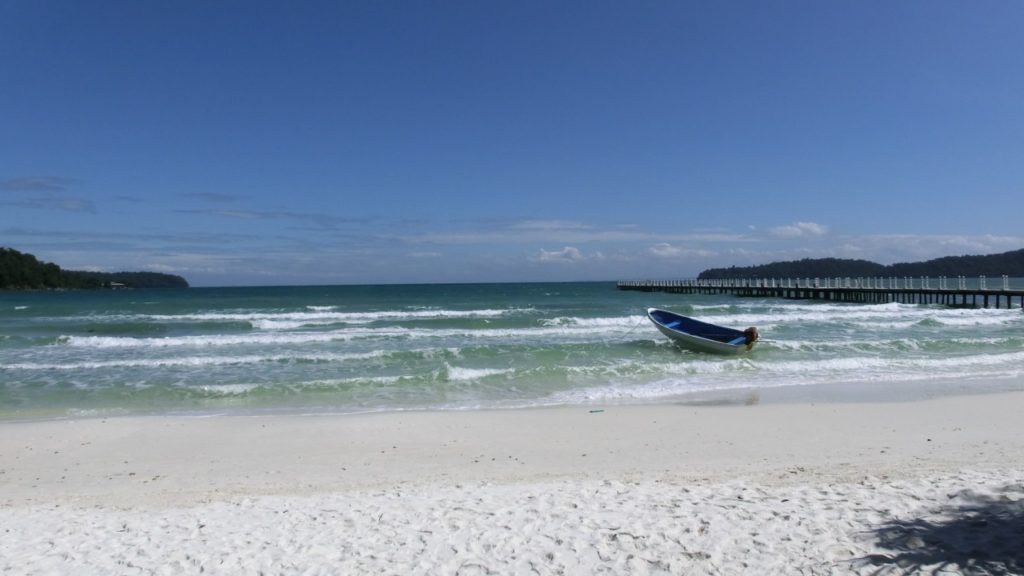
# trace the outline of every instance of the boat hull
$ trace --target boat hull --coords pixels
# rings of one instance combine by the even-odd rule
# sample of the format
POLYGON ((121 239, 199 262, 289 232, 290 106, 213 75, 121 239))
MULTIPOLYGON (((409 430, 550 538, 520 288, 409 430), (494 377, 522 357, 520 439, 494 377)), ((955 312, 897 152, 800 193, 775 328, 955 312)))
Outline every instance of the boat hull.
POLYGON ((745 336, 742 331, 708 324, 666 311, 652 308, 648 310, 648 317, 659 331, 679 346, 692 351, 725 355, 741 355, 752 349, 753 344, 747 346, 745 339, 738 343, 731 343, 745 336), (678 323, 681 327, 673 327, 672 323, 678 323), (701 335, 696 331, 701 331, 706 335, 701 335))

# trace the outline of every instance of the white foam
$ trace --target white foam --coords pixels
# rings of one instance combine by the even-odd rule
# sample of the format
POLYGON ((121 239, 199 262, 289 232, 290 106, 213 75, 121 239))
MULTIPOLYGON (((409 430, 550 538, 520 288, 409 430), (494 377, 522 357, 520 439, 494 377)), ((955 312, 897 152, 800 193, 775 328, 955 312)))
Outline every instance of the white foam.
POLYGON ((609 378, 607 383, 591 385, 556 393, 548 400, 557 404, 570 404, 609 401, 647 401, 660 398, 670 398, 702 391, 822 384, 830 382, 844 382, 854 384, 858 382, 885 381, 898 382, 928 380, 940 376, 948 378, 1019 378, 1024 375, 1024 351, 1007 353, 934 358, 835 357, 766 362, 750 358, 734 359, 710 358, 690 361, 660 363, 647 363, 640 367, 628 361, 615 366, 595 366, 575 367, 567 370, 586 380, 603 375, 609 378), (630 381, 645 375, 655 379, 645 382, 630 381), (616 372, 628 375, 627 379, 613 378, 616 372))
POLYGON ((198 389, 208 394, 223 396, 243 396, 260 387, 258 384, 211 384, 199 386, 198 389))
POLYGON ((592 329, 595 328, 631 328, 645 320, 646 316, 637 316, 615 317, 581 318, 582 317, 561 317, 543 320, 541 324, 546 327, 576 327, 592 329))
POLYGON ((987 316, 959 316, 955 317, 939 316, 933 319, 942 325, 957 326, 986 326, 1007 325, 1020 323, 1024 324, 1024 315, 1016 314, 1012 316, 1007 315, 987 316))
POLYGON ((930 319, 947 324, 958 325, 993 325, 1019 323, 1024 324, 1024 319, 1018 310, 998 309, 965 309, 892 303, 874 305, 850 304, 784 305, 773 305, 764 310, 753 307, 736 307, 737 313, 705 316, 697 318, 716 323, 716 319, 738 325, 762 325, 768 323, 795 324, 817 323, 828 324, 839 322, 861 323, 866 327, 876 322, 881 326, 900 328, 911 326, 923 320, 930 319))
POLYGON ((198 314, 168 315, 150 315, 137 317, 142 320, 175 321, 274 321, 340 322, 349 323, 367 323, 379 321, 414 319, 493 318, 529 311, 527 309, 487 309, 465 310, 433 309, 365 311, 357 312, 340 312, 333 307, 317 307, 308 312, 214 312, 198 314))
POLYGON ((285 333, 279 334, 269 333, 208 335, 153 338, 140 338, 96 336, 62 336, 58 340, 72 347, 95 348, 156 348, 179 347, 207 347, 218 346, 306 344, 346 339, 354 336, 336 332, 322 332, 320 333, 285 333))
POLYGON ((376 350, 364 353, 350 353, 310 352, 298 351, 290 353, 265 355, 209 356, 183 356, 167 358, 136 359, 132 358, 111 360, 76 362, 44 363, 15 363, 4 365, 6 369, 31 371, 50 370, 71 371, 116 368, 152 368, 182 366, 188 367, 223 366, 283 362, 327 362, 340 363, 378 358, 389 356, 392 352, 376 350))
POLYGON ((474 381, 489 377, 514 373, 515 369, 496 369, 478 368, 454 367, 446 365, 445 370, 447 374, 447 380, 452 381, 474 381))
MULTIPOLYGON (((295 332, 271 332, 267 331, 235 334, 203 335, 144 338, 109 336, 60 336, 57 342, 75 347, 96 348, 147 348, 261 345, 282 345, 305 344, 373 338, 396 339, 448 339, 455 338, 479 340, 502 340, 510 342, 548 338, 557 338, 586 341, 606 339, 616 334, 596 330, 588 326, 571 325, 567 326, 547 326, 524 328, 458 329, 404 328, 395 326, 375 327, 352 327, 321 331, 295 332)), ((631 330, 635 325, 625 323, 618 326, 620 334, 631 330)))

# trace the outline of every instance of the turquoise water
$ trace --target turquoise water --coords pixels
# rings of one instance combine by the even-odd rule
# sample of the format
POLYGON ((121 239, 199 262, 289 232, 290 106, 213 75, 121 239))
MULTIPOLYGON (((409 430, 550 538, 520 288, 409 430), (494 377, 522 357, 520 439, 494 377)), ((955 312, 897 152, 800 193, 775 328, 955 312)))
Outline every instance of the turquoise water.
POLYGON ((0 294, 0 417, 48 417, 148 413, 300 412, 317 413, 433 409, 470 409, 582 404, 673 402, 707 392, 827 385, 852 389, 886 383, 896 387, 909 383, 927 387, 931 381, 957 381, 961 388, 1024 389, 1024 313, 1019 309, 965 309, 899 304, 867 305, 618 291, 613 283, 299 287, 9 293, 0 294), (653 305, 735 328, 758 326, 765 341, 746 357, 726 358, 678 350, 645 319, 644 311, 653 305))

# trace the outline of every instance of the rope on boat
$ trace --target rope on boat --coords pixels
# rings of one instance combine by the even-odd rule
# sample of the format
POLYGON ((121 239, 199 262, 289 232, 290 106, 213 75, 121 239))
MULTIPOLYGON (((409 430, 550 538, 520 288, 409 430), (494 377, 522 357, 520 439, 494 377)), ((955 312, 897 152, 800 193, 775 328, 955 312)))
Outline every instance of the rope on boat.
POLYGON ((646 317, 641 317, 641 319, 632 327, 626 332, 624 336, 628 336, 630 334, 646 320, 646 317))

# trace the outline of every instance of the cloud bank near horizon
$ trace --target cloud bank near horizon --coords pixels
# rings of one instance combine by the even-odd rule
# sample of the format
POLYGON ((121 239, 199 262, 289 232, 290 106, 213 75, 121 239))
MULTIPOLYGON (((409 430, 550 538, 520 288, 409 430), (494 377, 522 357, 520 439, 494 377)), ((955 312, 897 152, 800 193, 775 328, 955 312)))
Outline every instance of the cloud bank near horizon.
MULTIPOLYGON (((205 227, 218 231, 149 233, 127 230, 96 232, 51 229, 41 226, 0 229, 4 244, 68 268, 106 271, 147 270, 180 274, 196 286, 213 285, 607 280, 643 277, 689 277, 711 267, 754 265, 778 261, 825 257, 865 259, 887 264, 956 255, 997 253, 1024 247, 1024 237, 984 235, 843 234, 822 223, 806 221, 728 229, 661 232, 630 224, 603 225, 581 221, 528 219, 484 222, 389 222, 383 219, 322 217, 327 226, 318 226, 314 215, 272 211, 248 219, 216 209, 194 210, 196 218, 219 218, 242 223, 242 227, 205 227)), ((200 200, 213 203, 231 200, 211 197, 200 200)))

